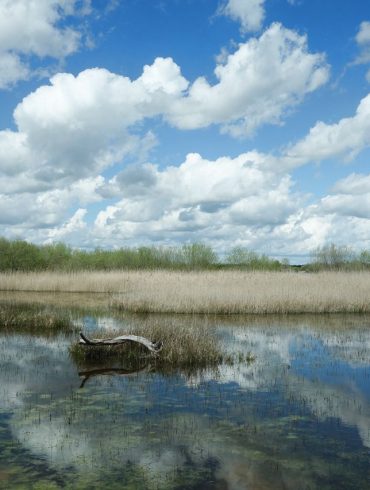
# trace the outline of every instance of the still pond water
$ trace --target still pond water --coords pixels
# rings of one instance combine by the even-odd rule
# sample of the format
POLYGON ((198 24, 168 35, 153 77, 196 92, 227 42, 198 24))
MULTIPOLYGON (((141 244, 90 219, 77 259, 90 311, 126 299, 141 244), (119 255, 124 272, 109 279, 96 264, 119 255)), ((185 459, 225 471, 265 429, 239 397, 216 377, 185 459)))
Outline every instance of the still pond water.
MULTIPOLYGON (((114 366, 103 366, 107 371, 83 372, 69 358, 68 347, 77 334, 60 334, 53 336, 10 334, 0 334, 0 489, 221 489, 225 490, 294 489, 370 489, 370 318, 362 316, 274 317, 272 318, 177 318, 179 328, 186 328, 188 321, 206 323, 219 337, 225 350, 251 352, 256 355, 256 361, 199 372, 157 373, 149 365, 130 375, 114 366)), ((123 331, 132 318, 112 318, 107 315, 94 315, 85 311, 75 320, 88 332, 108 327, 123 331)))

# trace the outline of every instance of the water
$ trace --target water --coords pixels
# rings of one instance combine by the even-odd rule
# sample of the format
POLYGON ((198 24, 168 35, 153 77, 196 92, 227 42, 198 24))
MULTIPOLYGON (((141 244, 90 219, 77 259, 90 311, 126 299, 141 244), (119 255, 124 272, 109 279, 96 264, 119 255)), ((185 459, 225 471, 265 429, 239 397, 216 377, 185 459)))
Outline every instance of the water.
MULTIPOLYGON (((0 334, 0 488, 9 489, 205 489, 274 489, 370 489, 370 318, 361 316, 335 316, 278 318, 197 318, 216 332, 226 350, 252 351, 256 356, 256 361, 199 372, 157 373, 148 365, 131 374, 108 365, 103 371, 83 372, 69 357, 68 348, 76 334, 61 334, 46 337, 17 334, 0 334)), ((85 313, 76 321, 90 332, 97 328, 114 327, 121 331, 132 318, 117 319, 85 313)), ((177 319, 180 328, 186 328, 188 317, 177 319)))

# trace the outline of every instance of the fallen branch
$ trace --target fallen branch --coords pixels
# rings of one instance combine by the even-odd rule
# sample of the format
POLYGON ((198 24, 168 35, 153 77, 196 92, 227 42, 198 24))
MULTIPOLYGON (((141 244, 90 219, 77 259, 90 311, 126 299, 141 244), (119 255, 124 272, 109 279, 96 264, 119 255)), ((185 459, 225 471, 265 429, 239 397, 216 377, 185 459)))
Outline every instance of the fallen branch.
POLYGON ((133 335, 127 335, 119 336, 114 338, 98 339, 90 339, 80 331, 80 337, 79 344, 87 346, 121 345, 127 342, 132 342, 140 344, 146 347, 150 352, 157 353, 161 351, 163 347, 163 342, 160 341, 156 342, 152 342, 144 337, 133 335))

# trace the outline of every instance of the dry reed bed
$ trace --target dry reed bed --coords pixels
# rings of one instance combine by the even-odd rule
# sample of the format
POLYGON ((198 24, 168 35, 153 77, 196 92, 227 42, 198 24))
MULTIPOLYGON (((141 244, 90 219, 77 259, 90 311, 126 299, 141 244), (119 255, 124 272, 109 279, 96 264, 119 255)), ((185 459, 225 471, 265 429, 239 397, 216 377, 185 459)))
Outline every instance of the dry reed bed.
POLYGON ((112 294, 112 305, 123 310, 135 312, 197 313, 234 314, 303 313, 370 312, 370 272, 326 272, 314 273, 221 271, 180 272, 162 271, 115 271, 117 272, 43 273, 22 273, 0 274, 0 289, 11 291, 95 292, 112 294))

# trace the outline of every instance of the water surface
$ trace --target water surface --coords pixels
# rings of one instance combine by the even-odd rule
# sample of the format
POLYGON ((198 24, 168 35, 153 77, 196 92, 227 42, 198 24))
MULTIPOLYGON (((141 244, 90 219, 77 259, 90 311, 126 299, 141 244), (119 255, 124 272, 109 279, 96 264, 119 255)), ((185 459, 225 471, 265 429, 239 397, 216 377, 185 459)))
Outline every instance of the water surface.
MULTIPOLYGON (((348 316, 231 318, 173 318, 180 328, 186 328, 188 321, 204 323, 219 337, 224 349, 230 351, 252 352, 257 356, 255 362, 224 366, 200 372, 158 372, 145 362, 136 373, 128 373, 124 366, 100 366, 90 372, 72 362, 67 349, 76 337, 75 333, 50 336, 5 333, 0 335, 0 488, 55 489, 60 488, 83 489, 275 489, 370 489, 370 317, 348 316)), ((108 312, 98 315, 84 311, 74 320, 87 331, 110 327, 122 332, 128 323, 143 321, 138 317, 113 318, 108 312)))

